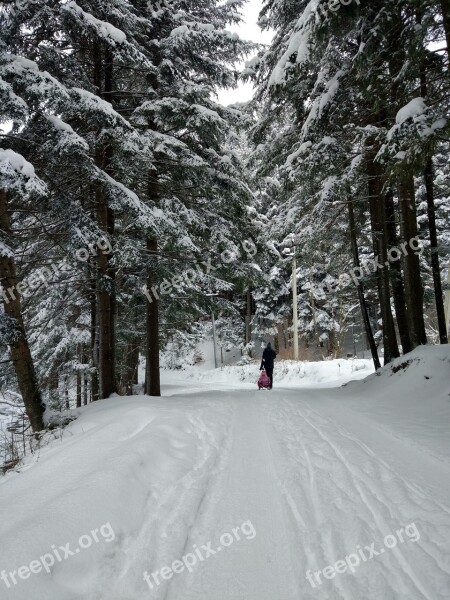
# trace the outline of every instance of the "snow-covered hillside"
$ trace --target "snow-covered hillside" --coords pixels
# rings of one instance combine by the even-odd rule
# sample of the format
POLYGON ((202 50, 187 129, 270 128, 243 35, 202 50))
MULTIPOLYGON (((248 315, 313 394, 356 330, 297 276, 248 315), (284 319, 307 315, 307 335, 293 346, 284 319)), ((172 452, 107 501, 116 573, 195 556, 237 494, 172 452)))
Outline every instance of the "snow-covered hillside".
MULTIPOLYGON (((450 496, 449 437, 450 401, 448 385, 449 350, 442 347, 420 349, 380 373, 342 387, 293 387, 296 376, 303 382, 336 378, 336 367, 303 364, 297 370, 281 364, 278 379, 290 384, 259 393, 253 383, 242 382, 236 374, 241 367, 228 367, 222 380, 218 382, 219 371, 186 378, 187 372, 166 375, 163 398, 114 397, 73 412, 77 419, 19 469, 0 480, 3 515, 0 522, 1 556, 0 598, 7 600, 142 600, 149 598, 175 600, 325 600, 352 599, 433 600, 448 599, 450 591, 450 496)), ((243 370, 253 375, 254 365, 243 370)), ((353 376, 348 366, 347 380, 353 376)))

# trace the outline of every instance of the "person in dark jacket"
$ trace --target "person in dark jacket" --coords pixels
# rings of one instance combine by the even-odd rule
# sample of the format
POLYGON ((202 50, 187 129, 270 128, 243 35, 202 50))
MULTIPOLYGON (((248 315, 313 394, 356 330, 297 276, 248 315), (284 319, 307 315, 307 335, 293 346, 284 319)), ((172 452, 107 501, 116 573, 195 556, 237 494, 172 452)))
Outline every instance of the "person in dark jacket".
POLYGON ((273 386, 273 379, 274 361, 277 356, 275 352, 272 348, 270 341, 262 354, 262 360, 260 370, 266 369, 265 370, 270 380, 270 390, 273 386))

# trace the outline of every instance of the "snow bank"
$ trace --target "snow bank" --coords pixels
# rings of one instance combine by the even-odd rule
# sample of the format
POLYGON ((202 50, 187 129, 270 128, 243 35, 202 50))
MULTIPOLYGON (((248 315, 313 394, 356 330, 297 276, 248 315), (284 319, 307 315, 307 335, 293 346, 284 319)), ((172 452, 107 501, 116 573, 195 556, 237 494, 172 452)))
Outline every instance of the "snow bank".
POLYGON ((450 345, 439 345, 437 346, 420 346, 410 353, 397 359, 376 373, 371 375, 363 381, 349 383, 340 392, 339 396, 353 399, 355 408, 390 430, 396 437, 427 449, 430 454, 447 462, 450 454, 450 437, 449 433, 450 413, 450 345))
MULTIPOLYGON (((373 361, 364 359, 339 359, 317 362, 279 360, 275 362, 274 379, 274 386, 279 387, 306 387, 319 385, 321 387, 331 387, 345 383, 353 379, 360 379, 366 377, 373 372, 373 361)), ((225 366, 221 368, 205 371, 197 367, 193 367, 183 374, 184 378, 188 377, 196 381, 203 382, 225 384, 235 384, 239 382, 256 385, 259 374, 260 361, 256 361, 243 366, 225 366)))
POLYGON ((204 492, 203 478, 208 474, 225 431, 220 415, 227 409, 218 406, 213 423, 203 419, 202 401, 192 405, 185 401, 181 406, 175 397, 169 403, 144 397, 121 398, 115 397, 78 410, 79 418, 68 426, 58 438, 26 462, 19 473, 11 473, 0 480, 3 517, 0 521, 0 566, 7 574, 15 572, 16 586, 8 574, 9 589, 5 580, 0 580, 0 597, 15 600, 96 600, 116 598, 122 600, 147 598, 149 593, 142 577, 143 570, 164 566, 166 538, 170 538, 171 551, 167 558, 172 557, 174 541, 181 557, 187 529, 204 492), (48 572, 34 564, 34 570, 25 580, 16 574, 21 566, 28 567, 47 553, 47 563, 54 561, 48 572), (56 552, 64 559, 66 544, 73 555, 59 562, 56 552), (84 549, 90 537, 91 546, 84 549), (147 553, 150 545, 153 555, 147 553))

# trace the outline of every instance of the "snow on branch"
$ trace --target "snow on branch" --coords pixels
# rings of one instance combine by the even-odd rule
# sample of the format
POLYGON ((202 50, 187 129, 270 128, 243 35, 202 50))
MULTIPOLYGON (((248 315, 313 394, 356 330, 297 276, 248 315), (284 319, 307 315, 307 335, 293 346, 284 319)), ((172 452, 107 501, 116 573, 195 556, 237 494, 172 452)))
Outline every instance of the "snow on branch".
POLYGON ((74 102, 72 105, 71 110, 74 114, 79 113, 84 117, 88 114, 98 120, 104 126, 115 127, 120 126, 131 131, 132 127, 129 122, 118 113, 114 109, 110 103, 95 95, 81 88, 72 88, 71 92, 74 102))
POLYGON ((309 57, 311 38, 320 0, 310 0, 299 18, 289 39, 287 47, 285 51, 275 67, 269 79, 269 86, 280 85, 284 85, 286 71, 291 64, 291 58, 295 53, 297 65, 302 65, 309 57))
POLYGON ((47 189, 45 183, 36 176, 33 165, 27 161, 23 156, 10 149, 0 149, 0 187, 7 190, 20 188, 24 187, 27 193, 35 192, 41 195, 45 194, 47 189))
POLYGON ((62 9, 74 16, 79 23, 88 26, 94 30, 98 36, 102 38, 109 43, 113 45, 125 43, 127 39, 125 33, 108 22, 100 20, 84 10, 74 1, 69 1, 62 9))
POLYGON ((38 66, 35 62, 20 56, 5 53, 0 56, 0 76, 6 80, 11 79, 15 84, 19 84, 26 90, 27 96, 41 100, 48 99, 54 102, 57 99, 68 99, 68 93, 65 87, 58 82, 55 78, 46 71, 40 71, 38 66))
POLYGON ((28 115, 28 108, 25 101, 14 93, 12 86, 0 77, 0 102, 2 109, 0 118, 0 122, 6 122, 12 120, 18 120, 22 121, 26 119, 28 115))
POLYGON ((118 181, 111 177, 108 173, 101 171, 100 176, 103 181, 106 185, 113 204, 116 203, 122 208, 128 209, 135 217, 140 226, 148 230, 157 230, 162 226, 166 226, 172 223, 168 223, 168 219, 162 210, 156 207, 150 207, 140 200, 137 194, 118 181))
MULTIPOLYGON (((132 60, 143 68, 154 70, 154 66, 144 53, 140 51, 136 45, 135 40, 128 41, 127 36, 123 31, 115 26, 110 22, 99 19, 90 13, 83 10, 75 1, 71 0, 60 9, 65 17, 66 17, 76 24, 81 30, 86 30, 90 33, 95 35, 106 43, 115 50, 116 56, 126 57, 132 60)), ((107 5, 111 3, 104 3, 107 5)))

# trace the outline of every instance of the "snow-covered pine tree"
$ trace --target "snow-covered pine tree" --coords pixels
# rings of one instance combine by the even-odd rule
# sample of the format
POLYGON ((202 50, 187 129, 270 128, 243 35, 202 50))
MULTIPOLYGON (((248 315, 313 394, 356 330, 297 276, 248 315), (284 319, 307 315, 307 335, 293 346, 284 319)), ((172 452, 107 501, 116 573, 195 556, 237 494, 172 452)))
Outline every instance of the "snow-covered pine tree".
MULTIPOLYGON (((411 251, 402 261, 402 269, 393 263, 385 269, 392 239, 408 244, 418 233, 413 190, 411 202, 408 198, 414 188, 413 174, 421 169, 419 162, 401 153, 383 161, 384 143, 392 137, 400 109, 412 99, 410 95, 420 82, 420 58, 431 34, 429 24, 421 29, 417 27, 416 8, 412 2, 405 10, 395 3, 378 2, 369 6, 340 6, 339 10, 323 12, 323 3, 288 3, 280 1, 265 3, 261 19, 264 25, 276 29, 275 39, 269 51, 250 63, 248 72, 256 71, 260 82, 259 98, 264 102, 264 115, 257 131, 257 142, 272 129, 275 115, 278 129, 266 150, 276 161, 277 168, 286 173, 283 183, 285 214, 297 220, 295 232, 305 231, 305 221, 312 228, 311 240, 321 237, 321 224, 328 228, 348 198, 369 208, 369 214, 358 210, 357 215, 369 215, 373 241, 373 255, 382 265, 376 271, 378 298, 383 324, 385 362, 389 362, 398 352, 391 306, 391 287, 394 295, 396 314, 404 351, 426 341, 423 315, 422 274, 418 257, 411 251), (390 188, 398 191, 400 214, 392 216, 403 224, 399 230, 395 224, 389 228, 395 235, 388 238, 390 188), (321 217, 311 222, 314 212, 321 217), (400 155, 403 160, 398 171, 400 155), (405 44, 397 44, 400 37, 405 44)), ((423 137, 421 149, 432 146, 442 123, 437 109, 426 124, 428 135, 423 137)), ((339 246, 342 235, 337 229, 336 242, 331 247, 339 246)), ((358 225, 365 231, 366 222, 358 225)))

